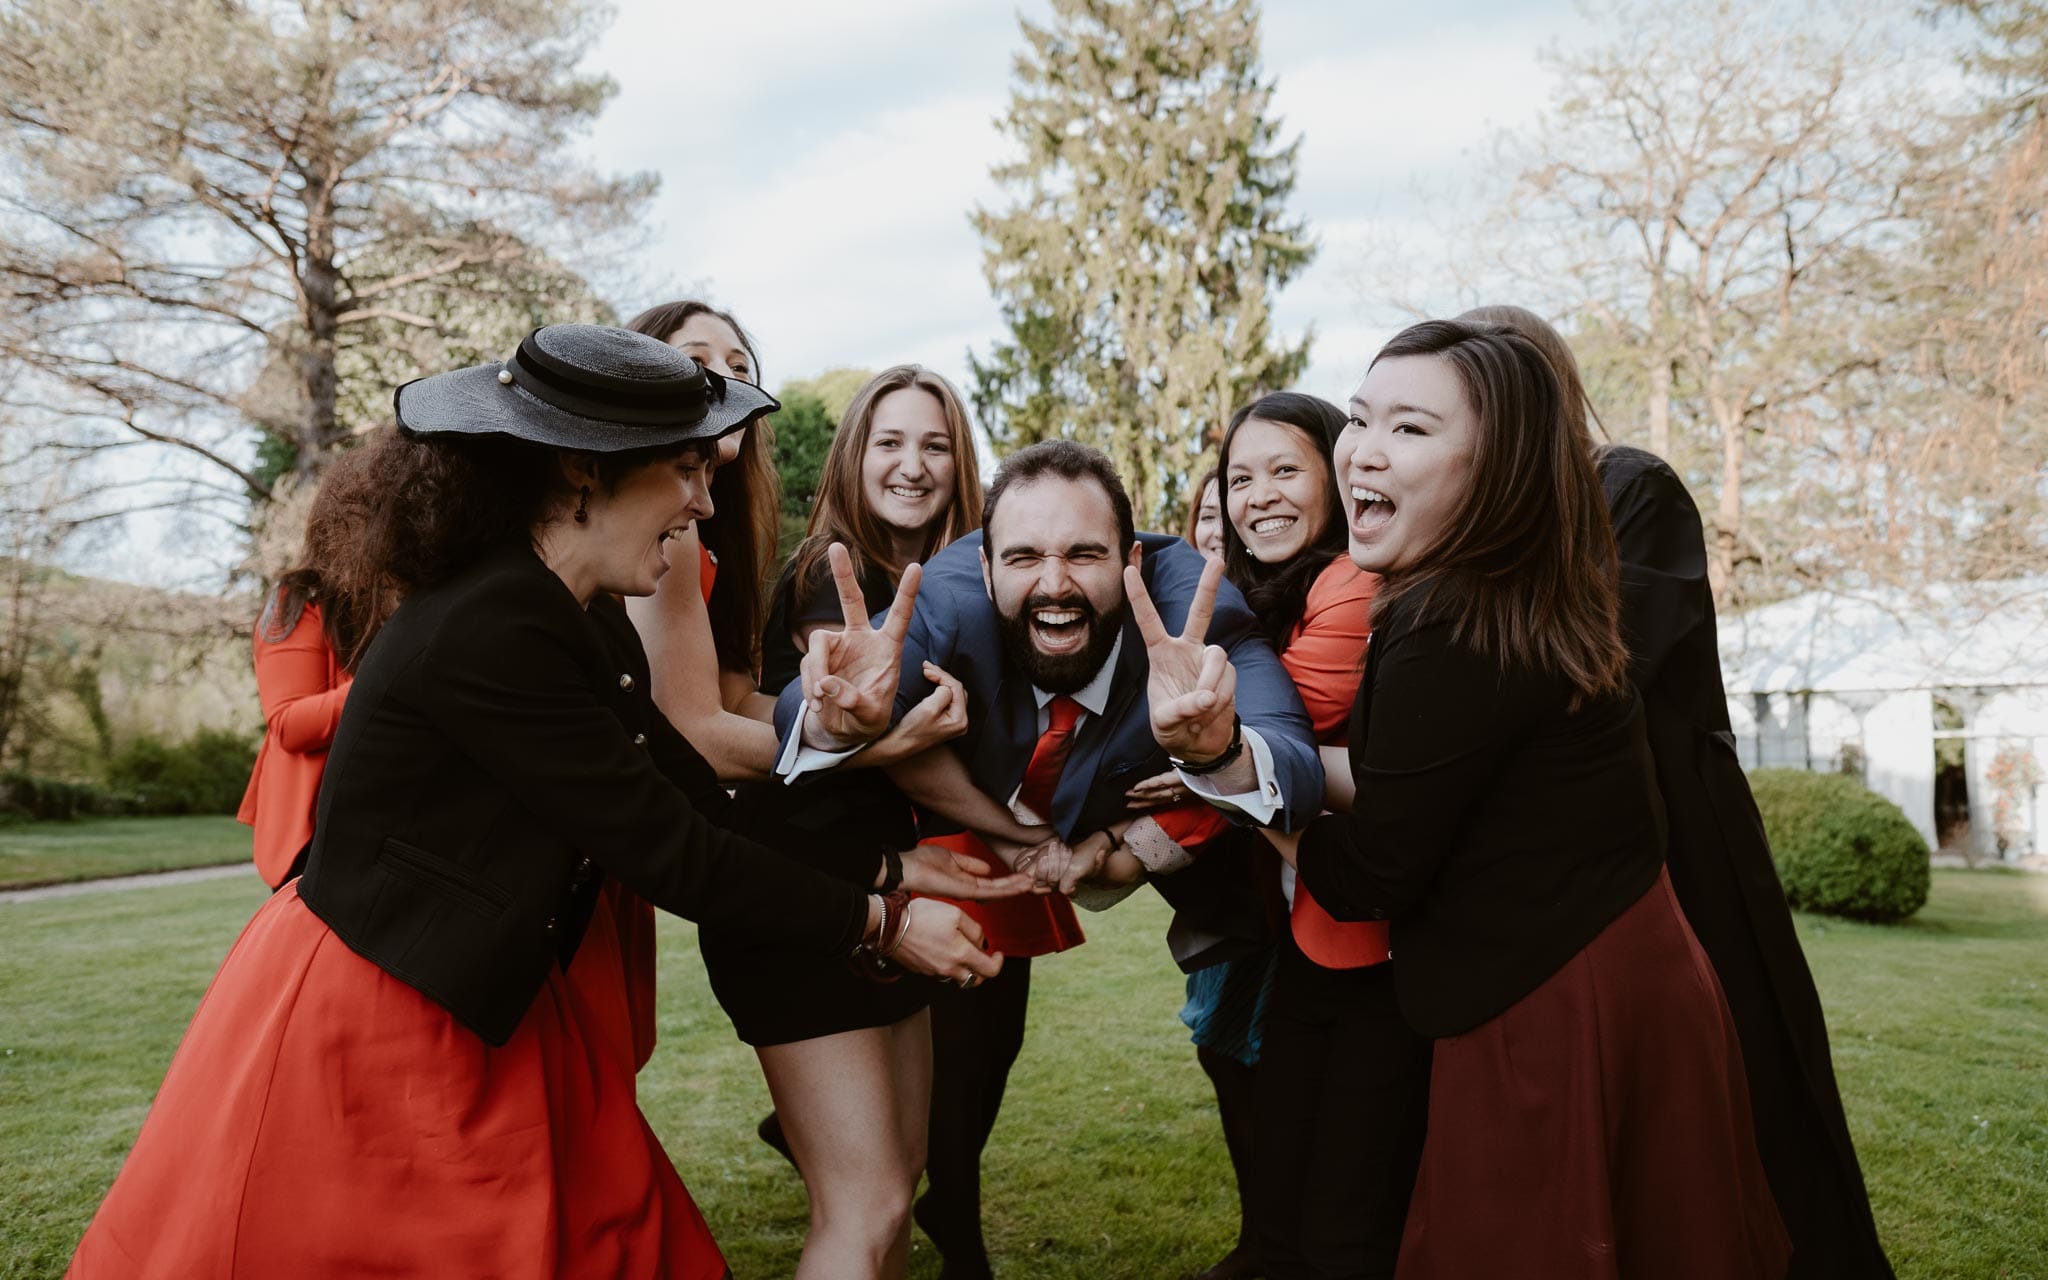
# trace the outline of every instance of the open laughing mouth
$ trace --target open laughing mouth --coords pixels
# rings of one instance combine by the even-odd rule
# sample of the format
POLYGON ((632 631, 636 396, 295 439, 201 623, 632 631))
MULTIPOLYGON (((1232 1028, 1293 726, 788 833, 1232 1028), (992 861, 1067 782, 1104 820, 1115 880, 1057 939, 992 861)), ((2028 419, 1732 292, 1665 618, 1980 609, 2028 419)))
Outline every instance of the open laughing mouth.
POLYGON ((1033 643, 1042 653, 1058 655, 1075 652, 1085 645, 1089 636, 1089 616, 1086 610, 1075 608, 1036 608, 1030 612, 1030 629, 1033 643))
POLYGON ((1366 487, 1354 486, 1350 491, 1353 508, 1351 532, 1356 539, 1369 540, 1384 531, 1395 515, 1397 505, 1383 493, 1366 487))
POLYGON ((1270 537, 1283 534, 1297 523, 1297 518, 1293 516, 1276 515, 1259 519, 1252 524, 1251 531, 1254 535, 1261 537, 1270 537))

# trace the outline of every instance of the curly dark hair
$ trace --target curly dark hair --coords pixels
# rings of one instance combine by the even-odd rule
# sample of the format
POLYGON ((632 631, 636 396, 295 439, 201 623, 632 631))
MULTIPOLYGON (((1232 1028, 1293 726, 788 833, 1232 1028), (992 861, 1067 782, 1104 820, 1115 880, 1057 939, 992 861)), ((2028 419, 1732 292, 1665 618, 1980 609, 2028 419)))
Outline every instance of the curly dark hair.
MULTIPOLYGON (((505 545, 530 544, 534 529, 567 507, 570 491, 561 466, 562 450, 501 435, 417 434, 397 426, 359 449, 369 493, 353 555, 338 573, 342 581, 354 583, 389 582, 402 592, 443 582, 484 555, 505 545)), ((590 455, 599 484, 608 493, 639 468, 695 453, 705 457, 716 447, 713 441, 691 440, 641 449, 590 455)))
POLYGON ((1285 648, 1305 612, 1308 595, 1319 575, 1338 556, 1348 554, 1347 520, 1331 454, 1347 417, 1338 406, 1315 396, 1292 392, 1271 393, 1239 409, 1232 417, 1221 442, 1218 465, 1219 501, 1225 513, 1222 528, 1226 574, 1243 592, 1263 634, 1276 651, 1285 648), (1244 423, 1254 419, 1275 423, 1301 433, 1324 468, 1326 501, 1324 525, 1315 540, 1286 562, 1272 566, 1253 558, 1227 513, 1231 444, 1244 423))
POLYGON ((319 604, 322 629, 342 668, 353 673, 368 644, 396 606, 397 593, 391 581, 363 571, 361 541, 379 492, 366 449, 346 449, 327 464, 312 502, 297 564, 278 579, 257 622, 258 635, 268 643, 280 643, 296 629, 309 602, 319 604))

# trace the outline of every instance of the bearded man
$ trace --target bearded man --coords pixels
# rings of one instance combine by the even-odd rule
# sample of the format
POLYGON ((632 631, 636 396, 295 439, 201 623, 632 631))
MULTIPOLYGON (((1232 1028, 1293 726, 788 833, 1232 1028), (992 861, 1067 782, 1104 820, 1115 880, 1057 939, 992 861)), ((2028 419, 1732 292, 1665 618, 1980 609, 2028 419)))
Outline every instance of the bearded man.
MULTIPOLYGON (((1230 821, 1295 828, 1319 813, 1325 785, 1311 726, 1294 687, 1236 589, 1221 582, 1221 570, 1175 536, 1135 533, 1128 495, 1106 456, 1072 442, 1050 441, 1021 450, 1003 462, 987 496, 982 533, 957 540, 927 563, 902 655, 893 713, 898 718, 927 693, 926 662, 952 673, 967 693, 969 729, 951 745, 984 793, 1058 832, 1050 846, 996 848, 993 855, 1071 894, 1123 846, 1153 875, 1171 875, 1230 821), (1182 803, 1138 813, 1126 791, 1171 768, 1179 774, 1182 803)), ((979 1161, 1024 1034, 1032 957, 1077 947, 1084 939, 1067 897, 1057 894, 963 904, 1006 960, 997 979, 944 993, 931 1009, 934 1050, 927 1189, 914 1214, 943 1256, 946 1280, 990 1275, 980 1221, 979 1161)), ((850 729, 852 691, 809 676, 785 690, 776 712, 785 745, 776 772, 789 781, 838 762, 888 726, 881 720, 850 729)), ((914 776, 891 770, 907 795, 919 794, 914 776)))

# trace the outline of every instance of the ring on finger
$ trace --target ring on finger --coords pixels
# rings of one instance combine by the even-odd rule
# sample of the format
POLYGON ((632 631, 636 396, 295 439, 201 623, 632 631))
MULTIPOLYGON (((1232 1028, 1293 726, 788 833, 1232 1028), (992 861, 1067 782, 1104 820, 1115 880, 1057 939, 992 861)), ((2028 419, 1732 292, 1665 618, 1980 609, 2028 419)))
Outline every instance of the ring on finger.
POLYGON ((970 973, 965 976, 956 980, 956 984, 962 991, 971 989, 978 985, 982 980, 979 974, 970 973))

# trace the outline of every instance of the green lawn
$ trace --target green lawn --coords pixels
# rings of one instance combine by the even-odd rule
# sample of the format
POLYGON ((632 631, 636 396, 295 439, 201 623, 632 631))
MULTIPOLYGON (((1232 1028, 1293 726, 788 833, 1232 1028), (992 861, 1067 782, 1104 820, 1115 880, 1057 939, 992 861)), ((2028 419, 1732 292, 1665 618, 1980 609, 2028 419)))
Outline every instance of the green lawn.
POLYGON ((0 826, 0 889, 5 889, 247 861, 252 857, 250 830, 226 814, 143 818, 96 818, 0 826))
MULTIPOLYGON (((1902 1277, 2048 1280, 2048 1275, 2048 879, 1987 872, 1936 871, 1933 902, 1907 926, 1884 928, 1802 918, 1801 929, 1831 1013, 1837 1065, 1884 1235, 1902 1277)), ((1206 1264, 1225 1248, 1235 1220, 1212 1102, 1174 1015, 1182 991, 1161 945, 1166 913, 1154 897, 1144 895, 1090 922, 1091 944, 1038 966, 1031 1035, 992 1145, 986 1179, 991 1239, 1001 1273, 1013 1277, 1170 1277, 1206 1264)), ((56 1276, 134 1134, 183 1026, 218 960, 263 894, 260 884, 235 880, 0 906, 0 1199, 0 1277, 56 1276)), ((804 1194, 793 1174, 751 1135, 767 1099, 750 1051, 736 1043, 705 987, 691 927, 665 922, 661 1044, 642 1081, 643 1104, 742 1277, 790 1273, 804 1224, 804 1194)), ((937 1261, 927 1245, 913 1255, 912 1277, 935 1276, 937 1261)))

